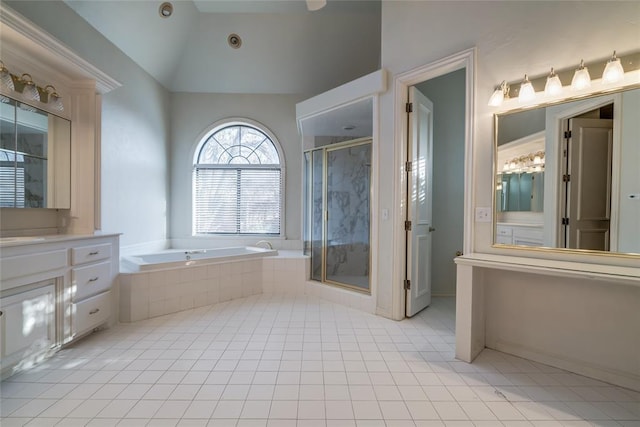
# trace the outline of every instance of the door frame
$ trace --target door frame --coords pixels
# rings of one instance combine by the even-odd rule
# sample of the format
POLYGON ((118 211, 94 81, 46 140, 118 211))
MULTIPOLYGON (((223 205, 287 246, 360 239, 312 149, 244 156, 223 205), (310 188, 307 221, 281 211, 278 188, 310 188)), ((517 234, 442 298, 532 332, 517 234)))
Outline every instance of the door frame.
POLYGON ((394 180, 395 196, 393 217, 401 219, 403 223, 398 223, 395 227, 393 246, 394 260, 392 299, 392 318, 398 320, 403 319, 405 312, 405 298, 404 280, 406 257, 406 234, 404 230, 404 221, 406 217, 407 183, 407 175, 405 169, 405 160, 407 156, 408 137, 406 104, 408 100, 408 88, 424 81, 438 77, 460 69, 465 69, 465 115, 464 192, 463 249, 463 253, 471 253, 473 246, 473 218, 472 214, 473 198, 473 122, 475 106, 475 66, 476 48, 474 47, 397 75, 394 79, 394 149, 395 167, 394 180))

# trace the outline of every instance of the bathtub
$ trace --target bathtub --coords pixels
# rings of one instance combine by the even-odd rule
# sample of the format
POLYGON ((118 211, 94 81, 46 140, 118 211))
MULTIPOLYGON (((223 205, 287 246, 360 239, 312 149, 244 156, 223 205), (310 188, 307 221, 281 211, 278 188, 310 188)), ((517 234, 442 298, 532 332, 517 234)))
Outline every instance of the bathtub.
POLYGON ((299 251, 282 251, 253 247, 229 247, 229 248, 198 250, 175 249, 140 255, 122 257, 118 279, 119 299, 119 321, 124 322, 134 322, 177 312, 215 304, 264 293, 304 293, 306 279, 309 275, 309 259, 299 251))
POLYGON ((270 256, 276 256, 279 251, 272 249, 268 249, 256 247, 232 247, 224 248, 193 250, 184 249, 178 250, 170 250, 156 253, 122 257, 121 262, 123 269, 129 272, 144 272, 188 266, 199 266, 217 263, 239 261, 270 256))

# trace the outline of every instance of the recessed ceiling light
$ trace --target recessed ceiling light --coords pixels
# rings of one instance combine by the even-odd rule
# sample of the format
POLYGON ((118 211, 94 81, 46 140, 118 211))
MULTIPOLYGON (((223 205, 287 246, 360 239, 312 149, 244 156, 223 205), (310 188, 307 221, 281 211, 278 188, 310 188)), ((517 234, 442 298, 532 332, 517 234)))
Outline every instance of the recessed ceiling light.
POLYGON ((233 33, 228 36, 228 42, 229 46, 235 49, 237 49, 241 47, 242 43, 240 36, 234 33, 233 33))
POLYGON ((162 18, 167 18, 171 16, 173 12, 173 8, 172 4, 168 2, 165 2, 160 5, 159 9, 159 13, 162 18))

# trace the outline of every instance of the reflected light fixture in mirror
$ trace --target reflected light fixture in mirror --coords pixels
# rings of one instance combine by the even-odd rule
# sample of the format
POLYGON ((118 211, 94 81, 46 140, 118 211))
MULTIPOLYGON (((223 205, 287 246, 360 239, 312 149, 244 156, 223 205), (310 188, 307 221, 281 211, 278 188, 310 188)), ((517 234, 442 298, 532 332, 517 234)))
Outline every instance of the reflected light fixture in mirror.
POLYGON ((584 64, 584 60, 581 60, 580 66, 575 72, 572 80, 571 87, 575 90, 580 90, 585 89, 591 86, 591 78, 587 68, 584 64))

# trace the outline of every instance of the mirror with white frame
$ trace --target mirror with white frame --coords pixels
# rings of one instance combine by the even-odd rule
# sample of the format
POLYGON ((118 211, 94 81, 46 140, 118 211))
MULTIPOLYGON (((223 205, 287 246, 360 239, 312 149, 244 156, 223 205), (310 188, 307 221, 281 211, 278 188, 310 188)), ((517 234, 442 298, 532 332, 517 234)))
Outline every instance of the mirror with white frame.
POLYGON ((494 244, 598 251, 611 253, 640 254, 640 132, 640 90, 636 87, 617 92, 499 114, 495 115, 494 244))

